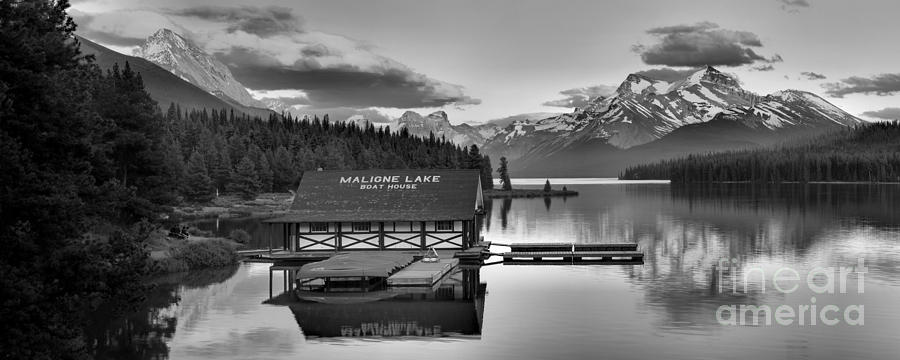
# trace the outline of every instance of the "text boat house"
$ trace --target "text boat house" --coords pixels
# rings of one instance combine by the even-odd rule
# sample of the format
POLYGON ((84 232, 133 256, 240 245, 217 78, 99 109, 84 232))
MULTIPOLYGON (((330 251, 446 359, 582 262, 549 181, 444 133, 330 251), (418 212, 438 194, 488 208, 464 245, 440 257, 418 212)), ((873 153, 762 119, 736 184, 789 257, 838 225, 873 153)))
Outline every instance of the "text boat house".
POLYGON ((320 171, 304 173, 289 213, 266 221, 270 226, 270 247, 288 252, 362 250, 418 250, 430 248, 441 249, 465 249, 478 242, 483 200, 479 172, 475 170, 355 170, 351 171, 320 171))

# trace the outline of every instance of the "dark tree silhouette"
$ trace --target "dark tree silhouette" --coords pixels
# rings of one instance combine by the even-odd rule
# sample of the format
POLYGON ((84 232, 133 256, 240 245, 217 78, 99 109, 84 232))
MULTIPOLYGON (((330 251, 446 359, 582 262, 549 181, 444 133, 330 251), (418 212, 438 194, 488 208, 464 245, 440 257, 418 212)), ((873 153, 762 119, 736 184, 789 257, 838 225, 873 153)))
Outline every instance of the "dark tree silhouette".
POLYGON ((501 180, 501 189, 507 191, 512 189, 511 182, 509 176, 508 169, 508 165, 507 161, 505 157, 500 157, 500 166, 497 170, 501 180))
POLYGON ((624 179, 668 179, 675 183, 716 182, 743 182, 766 183, 823 181, 860 182, 900 182, 900 122, 895 121, 863 125, 821 136, 799 145, 784 145, 769 149, 747 150, 708 154, 694 154, 681 158, 627 168, 620 177, 624 179))

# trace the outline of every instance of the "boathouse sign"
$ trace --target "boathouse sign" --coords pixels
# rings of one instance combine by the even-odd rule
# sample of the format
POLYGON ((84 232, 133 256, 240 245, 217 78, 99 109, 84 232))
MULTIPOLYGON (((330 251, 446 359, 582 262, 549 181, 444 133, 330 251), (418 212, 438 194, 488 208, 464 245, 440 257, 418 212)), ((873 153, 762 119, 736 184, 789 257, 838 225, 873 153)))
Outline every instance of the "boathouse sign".
POLYGON ((359 186, 359 190, 404 190, 409 189, 411 190, 418 189, 421 184, 440 183, 441 175, 418 175, 414 176, 404 175, 379 176, 375 175, 373 176, 342 176, 338 179, 340 184, 349 184, 355 186, 359 186))

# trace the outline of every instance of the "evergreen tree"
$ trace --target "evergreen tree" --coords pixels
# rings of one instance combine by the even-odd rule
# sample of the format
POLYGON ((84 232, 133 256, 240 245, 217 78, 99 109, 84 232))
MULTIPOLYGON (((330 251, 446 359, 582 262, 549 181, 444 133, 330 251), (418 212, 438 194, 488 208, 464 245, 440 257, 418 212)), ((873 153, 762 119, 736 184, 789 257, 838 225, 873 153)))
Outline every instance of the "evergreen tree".
POLYGON ((244 199, 254 199, 259 194, 261 187, 259 177, 256 171, 256 167, 249 156, 244 156, 238 163, 233 173, 231 182, 232 188, 230 190, 241 194, 244 199))
POLYGON ((493 175, 492 177, 493 170, 490 158, 488 155, 484 155, 482 159, 481 166, 481 179, 482 189, 489 189, 493 188, 493 175))
POLYGON ((501 187, 503 191, 508 191, 512 189, 511 182, 509 176, 507 159, 504 157, 500 157, 500 166, 497 170, 501 180, 501 187))
POLYGON ((185 184, 186 189, 185 193, 188 199, 198 202, 204 202, 209 201, 214 197, 213 182, 209 176, 206 164, 202 155, 195 150, 191 155, 187 164, 185 184))
POLYGON ((552 191, 549 179, 547 179, 544 185, 543 191, 548 193, 552 191))
POLYGON ((297 177, 297 171, 290 155, 286 149, 282 146, 279 146, 274 153, 272 166, 273 176, 273 191, 279 192, 283 192, 293 188, 293 184, 297 177))
POLYGON ((259 179, 261 192, 272 192, 273 179, 274 175, 270 165, 270 163, 266 156, 262 156, 257 162, 257 166, 256 167, 259 179))
MULTIPOLYGON (((73 34, 76 25, 66 13, 68 0, 0 1, 0 162, 0 243, 4 244, 0 256, 0 296, 5 304, 0 309, 0 319, 10 326, 0 327, 0 354, 11 359, 66 359, 87 358, 88 345, 84 339, 85 314, 114 296, 132 299, 140 286, 139 277, 145 274, 147 236, 154 229, 135 225, 134 217, 162 207, 165 193, 151 187, 164 184, 169 178, 165 144, 161 140, 161 114, 145 100, 142 81, 127 66, 129 75, 106 76, 81 53, 73 34), (133 154, 118 155, 114 149, 135 149, 133 154), (118 104, 109 100, 114 94, 129 103, 118 104), (120 85, 120 95, 109 90, 120 85), (106 110, 102 104, 114 104, 106 110)), ((111 312, 122 310, 113 307, 104 310, 111 312)))

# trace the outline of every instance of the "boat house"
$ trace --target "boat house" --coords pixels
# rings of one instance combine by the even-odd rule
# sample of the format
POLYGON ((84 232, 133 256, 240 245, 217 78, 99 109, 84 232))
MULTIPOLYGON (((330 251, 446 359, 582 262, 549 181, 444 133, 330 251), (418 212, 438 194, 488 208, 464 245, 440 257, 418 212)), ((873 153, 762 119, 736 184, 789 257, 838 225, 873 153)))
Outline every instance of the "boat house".
POLYGON ((351 170, 305 172, 302 177, 289 212, 279 217, 265 221, 269 226, 270 249, 291 253, 315 251, 380 250, 466 249, 478 241, 483 201, 479 172, 475 170, 351 170))

